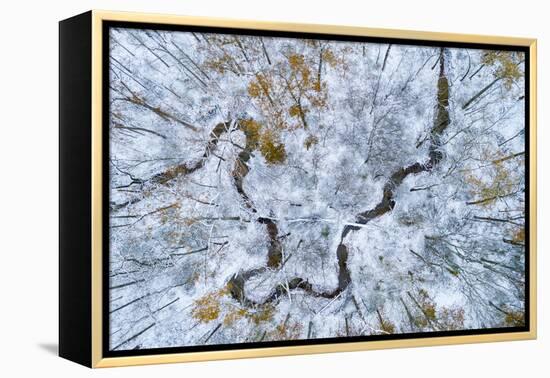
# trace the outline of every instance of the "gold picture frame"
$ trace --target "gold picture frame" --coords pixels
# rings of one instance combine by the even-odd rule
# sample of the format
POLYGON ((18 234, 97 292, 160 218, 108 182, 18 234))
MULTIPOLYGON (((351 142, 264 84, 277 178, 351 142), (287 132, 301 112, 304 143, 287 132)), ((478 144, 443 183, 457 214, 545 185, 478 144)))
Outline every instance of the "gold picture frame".
MULTIPOLYGON (((84 299, 89 300, 90 320, 89 331, 82 340, 90 343, 90 357, 83 362, 69 352, 64 352, 63 341, 60 346, 61 355, 94 368, 151 364, 260 357, 397 348, 537 339, 537 277, 536 253, 537 221, 537 139, 536 135, 537 93, 537 39, 385 29, 361 27, 252 21, 139 13, 116 12, 93 10, 85 15, 91 27, 90 34, 91 103, 89 104, 91 125, 90 143, 91 161, 90 179, 91 189, 90 213, 91 217, 89 267, 91 294, 84 299), (104 226, 103 202, 104 197, 103 156, 103 109, 104 103, 103 62, 104 22, 126 22, 242 29, 269 31, 384 38, 391 39, 517 46, 528 48, 529 56, 529 158, 528 165, 529 173, 529 248, 527 252, 529 259, 529 321, 528 331, 454 336, 433 336, 421 338, 316 344, 245 349, 239 349, 113 357, 103 357, 104 302, 103 297, 103 278, 104 262, 103 258, 104 226)), ((61 290, 69 282, 61 278, 61 290)), ((60 304, 63 313, 67 311, 67 306, 60 304)), ((71 337, 66 334, 60 339, 71 337)), ((66 315, 64 320, 74 315, 66 315)))

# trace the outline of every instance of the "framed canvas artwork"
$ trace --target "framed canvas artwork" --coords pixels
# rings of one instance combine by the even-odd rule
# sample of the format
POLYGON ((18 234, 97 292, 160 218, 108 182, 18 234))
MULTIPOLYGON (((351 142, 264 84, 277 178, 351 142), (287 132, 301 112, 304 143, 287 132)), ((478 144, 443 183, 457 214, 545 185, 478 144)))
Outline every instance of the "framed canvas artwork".
POLYGON ((536 338, 536 41, 531 39, 448 34, 321 25, 272 23, 144 14, 92 11, 60 22, 60 355, 87 366, 96 367, 524 339, 536 338))

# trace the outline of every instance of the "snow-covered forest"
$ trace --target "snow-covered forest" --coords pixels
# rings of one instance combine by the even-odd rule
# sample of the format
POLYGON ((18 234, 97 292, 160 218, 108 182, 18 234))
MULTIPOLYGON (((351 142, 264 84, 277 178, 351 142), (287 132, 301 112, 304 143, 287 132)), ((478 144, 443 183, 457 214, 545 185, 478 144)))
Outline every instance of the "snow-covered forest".
POLYGON ((393 334, 521 326, 525 325, 525 112, 524 54, 520 52, 473 49, 114 28, 110 30, 109 96, 110 170, 109 341, 111 350, 116 350, 393 334))

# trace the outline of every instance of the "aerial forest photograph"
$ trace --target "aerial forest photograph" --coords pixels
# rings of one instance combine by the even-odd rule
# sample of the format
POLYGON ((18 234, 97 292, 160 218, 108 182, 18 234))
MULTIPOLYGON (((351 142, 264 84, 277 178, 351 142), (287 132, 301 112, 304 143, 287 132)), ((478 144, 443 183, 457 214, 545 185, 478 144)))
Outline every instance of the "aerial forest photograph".
POLYGON ((109 26, 107 60, 107 176, 108 252, 104 283, 107 287, 108 350, 112 352, 168 348, 291 343, 331 339, 335 342, 512 329, 526 327, 526 237, 526 143, 526 52, 498 46, 427 43, 332 36, 200 28, 178 30, 128 25, 109 26))

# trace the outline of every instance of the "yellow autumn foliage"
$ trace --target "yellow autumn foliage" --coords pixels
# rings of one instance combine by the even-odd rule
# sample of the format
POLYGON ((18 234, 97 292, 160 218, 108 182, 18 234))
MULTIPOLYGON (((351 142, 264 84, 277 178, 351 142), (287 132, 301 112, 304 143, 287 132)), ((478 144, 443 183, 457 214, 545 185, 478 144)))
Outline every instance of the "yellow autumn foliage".
POLYGON ((505 325, 512 327, 520 327, 525 325, 525 313, 522 311, 508 311, 506 315, 504 321, 505 325))
POLYGON ((395 325, 391 322, 387 320, 382 320, 380 323, 380 329, 386 333, 391 334, 395 333, 395 325))
POLYGON ((485 51, 482 57, 482 63, 491 66, 495 67, 494 75, 498 78, 504 79, 506 87, 510 89, 513 83, 520 78, 521 78, 522 74, 517 56, 517 54, 513 52, 503 51, 485 51))
MULTIPOLYGON (((282 133, 309 127, 310 118, 327 106, 328 101, 327 85, 322 79, 322 74, 328 67, 335 68, 341 64, 341 60, 336 55, 336 49, 316 40, 303 40, 306 49, 286 50, 281 60, 273 60, 260 68, 250 63, 261 56, 262 62, 266 57, 265 49, 259 44, 245 44, 246 40, 237 36, 210 35, 201 37, 207 42, 201 46, 208 58, 201 63, 203 69, 220 74, 232 73, 248 81, 245 90, 258 113, 257 119, 240 120, 240 125, 247 138, 246 150, 258 150, 269 164, 281 164, 287 159, 287 152, 282 139, 282 133)), ((307 150, 319 142, 315 136, 309 136, 303 145, 307 150)))
POLYGON ((324 49, 322 55, 323 60, 329 64, 333 68, 337 66, 338 62, 338 61, 336 57, 331 49, 324 49))
POLYGON ((435 304, 431 298, 426 290, 420 289, 417 301, 420 307, 422 314, 418 316, 414 319, 415 324, 419 327, 425 327, 432 321, 436 320, 436 308, 435 304))
POLYGON ((240 126, 247 138, 247 146, 252 149, 256 149, 259 144, 262 126, 260 123, 252 119, 246 119, 240 121, 240 126))
POLYGON ((259 308, 260 309, 251 310, 243 308, 235 308, 227 313, 224 319, 224 325, 229 326, 233 325, 237 321, 244 318, 252 322, 256 325, 272 320, 275 312, 275 308, 271 305, 267 305, 259 308))
POLYGON ((249 313, 248 316, 251 320, 253 322, 257 325, 261 324, 262 322, 266 322, 271 320, 273 318, 275 311, 275 307, 271 305, 266 305, 261 308, 257 311, 249 313))
POLYGON ((194 306, 192 310, 192 317, 198 320, 203 323, 207 323, 211 321, 215 320, 219 317, 221 310, 221 306, 220 301, 223 296, 229 291, 225 288, 207 294, 200 298, 194 301, 194 306))
MULTIPOLYGON (((488 200, 479 204, 482 206, 487 206, 493 203, 500 197, 509 194, 513 189, 516 181, 513 176, 513 172, 507 168, 503 161, 496 159, 491 165, 491 172, 488 180, 483 180, 479 178, 471 172, 465 174, 465 180, 470 186, 470 192, 475 198, 484 199, 488 200)), ((490 161, 492 160, 485 154, 484 158, 490 161)))
POLYGON ((450 307, 442 307, 440 311, 439 318, 438 320, 444 330, 458 330, 464 328, 464 309, 457 307, 448 308, 450 307))
POLYGON ((277 325, 272 331, 267 332, 266 339, 271 340, 288 340, 299 339, 302 333, 303 327, 300 323, 289 321, 277 325))
POLYGON ((306 146, 306 150, 308 150, 314 145, 318 144, 319 140, 318 139, 315 135, 310 135, 305 139, 304 144, 305 148, 306 146))
POLYGON ((259 149, 261 153, 266 160, 270 164, 279 164, 283 163, 286 159, 286 152, 284 144, 281 143, 276 133, 272 130, 266 130, 262 135, 260 139, 260 145, 259 149))
POLYGON ((289 109, 289 115, 293 117, 297 117, 301 115, 301 110, 299 106, 297 105, 292 105, 289 109))
POLYGON ((225 326, 230 326, 240 319, 246 316, 248 310, 240 308, 237 308, 232 311, 229 312, 225 317, 223 322, 225 326))
POLYGON ((292 54, 288 57, 288 61, 290 66, 293 70, 297 70, 303 67, 304 65, 305 59, 304 61, 304 56, 300 54, 292 54))
POLYGON ((520 227, 514 231, 512 237, 512 241, 515 243, 524 243, 525 241, 525 229, 524 227, 520 227))
POLYGON ((269 77, 264 74, 259 73, 255 75, 255 80, 250 82, 248 86, 248 92, 251 97, 256 98, 263 96, 269 96, 270 90, 271 92, 272 83, 269 77))

